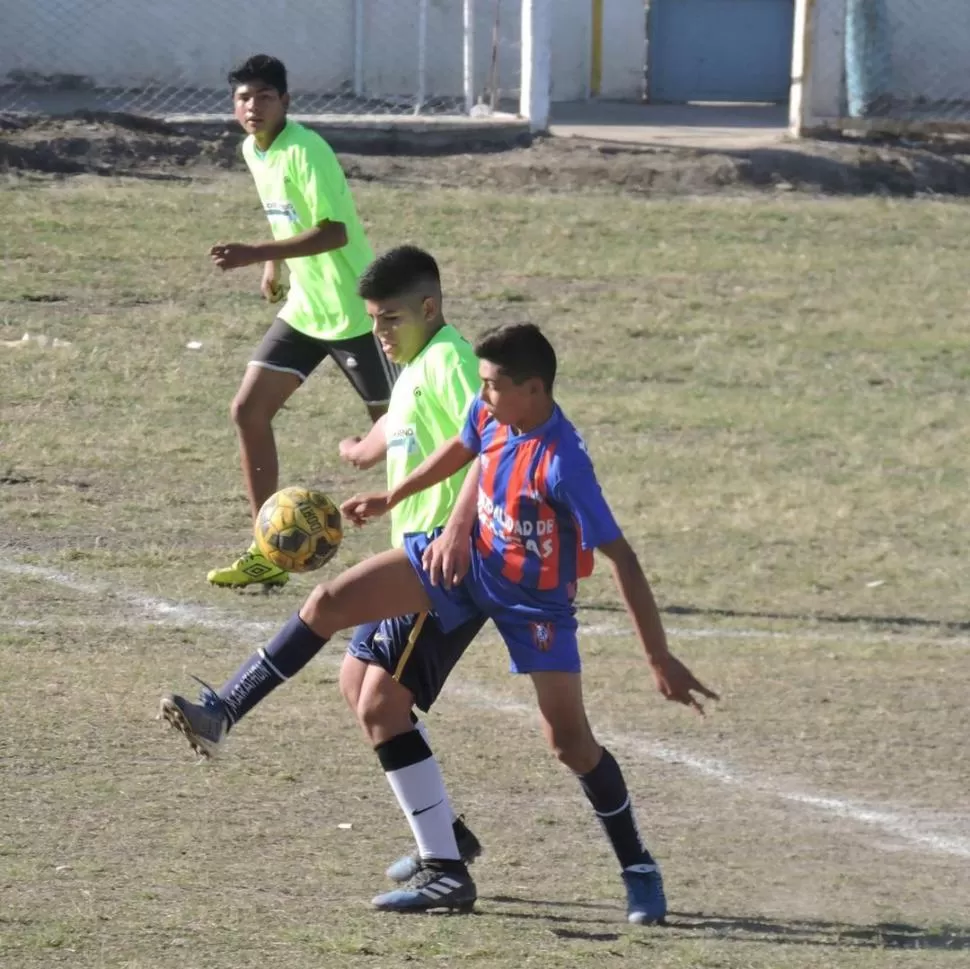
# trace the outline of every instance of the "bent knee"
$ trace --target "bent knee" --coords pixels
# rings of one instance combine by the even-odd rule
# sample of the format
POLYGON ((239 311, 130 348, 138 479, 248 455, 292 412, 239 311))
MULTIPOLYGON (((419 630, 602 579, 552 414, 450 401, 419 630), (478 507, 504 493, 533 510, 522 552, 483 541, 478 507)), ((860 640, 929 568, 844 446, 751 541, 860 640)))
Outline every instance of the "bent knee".
POLYGON ((300 611, 301 618, 319 635, 329 637, 340 630, 346 628, 351 624, 347 622, 342 614, 339 598, 329 583, 321 583, 315 587, 308 597, 300 611))
POLYGON ((409 732, 413 728, 408 707, 403 710, 389 698, 363 692, 358 700, 356 711, 358 724, 371 745, 376 746, 401 734, 409 732))
POLYGON ((247 427, 269 424, 275 415, 274 411, 252 395, 242 392, 233 397, 230 407, 231 419, 236 426, 247 427))
POLYGON ((368 736, 383 727, 388 718, 389 706, 382 698, 371 693, 362 693, 358 696, 356 711, 358 722, 368 736))
POLYGON ((577 773, 585 773, 594 768, 599 759, 601 749, 587 726, 581 730, 557 730, 549 738, 550 747, 558 760, 565 766, 577 773))

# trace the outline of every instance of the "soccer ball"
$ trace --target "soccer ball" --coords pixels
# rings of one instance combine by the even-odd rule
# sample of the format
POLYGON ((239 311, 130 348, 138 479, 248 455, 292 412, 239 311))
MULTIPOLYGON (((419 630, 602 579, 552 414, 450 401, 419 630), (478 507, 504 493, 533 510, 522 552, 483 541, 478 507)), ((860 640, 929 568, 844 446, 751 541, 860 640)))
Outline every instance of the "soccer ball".
POLYGON ((339 509, 329 497, 321 492, 298 487, 290 487, 277 492, 268 499, 261 508, 255 524, 255 539, 260 552, 277 567, 291 572, 306 572, 319 569, 335 555, 342 538, 342 521, 339 509))

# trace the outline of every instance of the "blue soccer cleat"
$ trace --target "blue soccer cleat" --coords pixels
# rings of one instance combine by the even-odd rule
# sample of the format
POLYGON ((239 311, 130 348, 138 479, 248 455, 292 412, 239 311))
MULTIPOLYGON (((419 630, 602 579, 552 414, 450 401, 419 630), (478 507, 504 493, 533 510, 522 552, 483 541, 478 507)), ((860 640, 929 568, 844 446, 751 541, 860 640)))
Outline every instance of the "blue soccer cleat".
POLYGON ((372 901, 373 906, 380 911, 407 913, 416 913, 443 910, 465 913, 471 912, 477 899, 477 889, 463 863, 452 863, 446 871, 423 861, 418 870, 406 886, 377 896, 372 901))
POLYGON ((628 903, 628 921, 635 924, 644 925, 663 924, 667 911, 667 906, 661 874, 656 864, 638 864, 627 868, 621 873, 626 887, 628 903))
POLYGON ((169 695, 162 698, 160 705, 160 717, 164 719, 184 736, 193 750, 201 756, 208 758, 214 754, 227 733, 230 720, 224 703, 211 688, 204 684, 200 694, 200 703, 194 703, 177 694, 169 695))
MULTIPOLYGON (((457 817, 452 824, 461 860, 465 865, 469 865, 482 854, 483 850, 482 846, 478 839, 464 823, 463 817, 457 817)), ((386 871, 387 877, 394 882, 401 883, 407 882, 417 873, 421 866, 421 856, 415 852, 397 859, 386 871)))

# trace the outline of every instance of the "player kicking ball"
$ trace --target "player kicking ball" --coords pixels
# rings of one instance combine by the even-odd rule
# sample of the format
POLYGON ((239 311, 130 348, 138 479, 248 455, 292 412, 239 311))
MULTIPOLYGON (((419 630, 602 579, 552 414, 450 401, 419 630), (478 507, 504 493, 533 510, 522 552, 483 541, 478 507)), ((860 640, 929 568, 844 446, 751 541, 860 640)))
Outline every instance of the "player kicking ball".
MULTIPOLYGON (((376 754, 415 837, 416 851, 395 861, 386 872, 396 882, 407 882, 419 869, 422 857, 471 862, 482 852, 481 843, 452 809, 423 723, 417 723, 413 709, 429 712, 450 672, 486 622, 478 617, 445 633, 434 614, 411 614, 361 626, 354 632, 339 674, 341 691, 376 754), (429 811, 415 815, 430 787, 441 792, 440 801, 429 811)), ((360 277, 358 289, 385 354, 403 368, 391 394, 389 408, 364 437, 348 438, 339 444, 342 458, 362 470, 385 460, 388 488, 397 485, 440 446, 458 434, 479 390, 478 361, 470 344, 445 320, 439 268, 431 254, 412 246, 401 246, 379 256, 360 277)), ((277 656, 270 645, 256 661, 245 664, 219 692, 204 687, 201 706, 217 716, 194 716, 195 705, 179 696, 162 700, 162 716, 187 731, 194 748, 206 756, 213 751, 228 730, 276 685, 302 667, 311 657, 313 637, 298 655, 277 656)), ((447 523, 467 474, 464 470, 399 504, 390 515, 392 546, 401 547, 406 533, 434 531, 447 523)))
MULTIPOLYGON (((235 118, 247 133, 242 150, 272 230, 273 240, 259 244, 219 243, 210 248, 210 258, 223 271, 263 263, 261 293, 271 304, 286 299, 247 368, 231 407, 239 441, 242 467, 252 518, 256 517, 264 501, 278 490, 278 457, 272 423, 279 410, 325 359, 330 356, 361 398, 374 422, 384 414, 398 369, 388 361, 374 337, 364 304, 357 293, 357 279, 373 257, 340 164, 328 144, 315 132, 287 119, 289 100, 286 69, 279 59, 257 54, 229 73, 235 118), (280 278, 282 261, 289 267, 288 296, 280 278)), ((208 582, 220 587, 283 586, 289 574, 266 559, 254 544, 231 565, 208 572, 208 582)))
MULTIPOLYGON (((445 632, 477 619, 492 618, 507 646, 513 670, 531 677, 545 737, 559 760, 574 772, 613 846, 626 889, 629 921, 643 925, 663 921, 667 908, 660 870, 640 838, 623 774, 610 752, 598 744, 590 729, 583 701, 574 601, 577 581, 591 570, 593 549, 599 549, 611 562, 615 580, 641 641, 658 689, 667 699, 703 710, 695 695, 717 699, 670 651, 649 583, 603 497, 584 443, 552 398, 557 356, 536 326, 519 324, 489 332, 475 347, 482 387, 460 434, 440 448, 390 492, 352 497, 341 510, 358 525, 453 475, 478 458, 478 516, 469 516, 461 499, 442 536, 406 535, 403 547, 374 556, 315 588, 301 609, 269 645, 250 658, 247 676, 230 681, 236 707, 249 707, 266 693, 266 682, 281 683, 278 663, 295 672, 339 630, 392 616, 433 611, 445 632)), ((377 909, 405 912, 470 908, 478 894, 463 862, 427 857, 406 887, 375 897, 377 909)), ((189 740, 222 735, 229 721, 225 710, 180 701, 189 740)), ((418 818, 437 802, 441 793, 429 785, 418 818)))

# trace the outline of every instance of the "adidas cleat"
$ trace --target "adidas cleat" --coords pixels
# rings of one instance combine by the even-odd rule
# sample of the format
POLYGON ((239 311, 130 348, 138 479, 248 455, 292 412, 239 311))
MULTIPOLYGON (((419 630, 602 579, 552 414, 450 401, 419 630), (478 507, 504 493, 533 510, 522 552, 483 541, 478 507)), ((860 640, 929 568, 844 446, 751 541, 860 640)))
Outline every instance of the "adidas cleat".
MULTIPOLYGON (((464 823, 463 817, 457 817, 453 823, 455 837, 461 860, 466 866, 472 864, 483 852, 482 846, 478 839, 464 823)), ((416 875, 421 866, 421 859, 419 853, 415 852, 397 859, 386 871, 387 877, 394 882, 403 883, 408 881, 416 875)))
POLYGON ((289 578, 289 573, 273 564, 259 552, 254 543, 246 552, 229 566, 224 568, 211 570, 207 575, 208 582, 220 588, 239 589, 251 586, 260 586, 265 589, 280 588, 286 584, 289 578))
POLYGON ((477 899, 477 890, 464 864, 457 862, 445 863, 448 868, 443 868, 433 862, 425 860, 406 886, 377 896, 372 901, 373 906, 380 911, 407 913, 431 912, 440 910, 464 913, 471 912, 477 899))
POLYGON ((667 906, 661 874, 656 864, 638 864, 626 868, 621 874, 626 887, 628 903, 628 921, 635 924, 646 925, 663 924, 667 911, 667 906))

